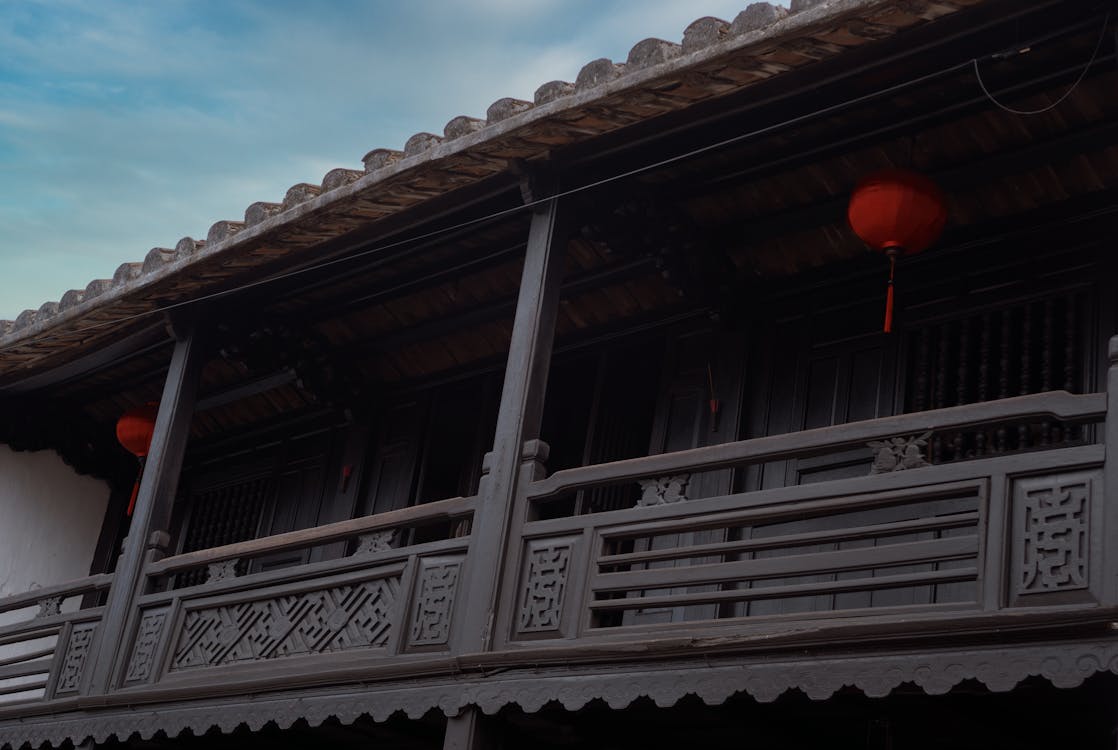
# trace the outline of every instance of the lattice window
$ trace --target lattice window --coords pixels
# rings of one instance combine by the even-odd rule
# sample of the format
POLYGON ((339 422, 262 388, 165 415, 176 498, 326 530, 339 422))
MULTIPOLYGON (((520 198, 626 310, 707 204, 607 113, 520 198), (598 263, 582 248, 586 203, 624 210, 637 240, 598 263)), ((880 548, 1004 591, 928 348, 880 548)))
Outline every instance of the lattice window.
MULTIPOLYGON (((1084 392, 1087 374, 1085 364, 1088 301, 1086 291, 1078 290, 918 327, 906 335, 907 369, 903 404, 906 412, 923 411, 1061 389, 1074 393, 1084 392)), ((1001 425, 984 430, 935 435, 929 445, 930 460, 935 463, 1079 442, 1082 438, 1082 428, 1051 422, 1033 424, 1001 425)))
MULTIPOLYGON (((271 477, 259 477, 236 483, 228 484, 195 492, 188 499, 192 511, 183 546, 184 552, 210 548, 255 538, 263 511, 275 492, 275 480, 271 477)), ((205 570, 195 570, 180 574, 175 582, 177 587, 197 585, 205 581, 205 570)))

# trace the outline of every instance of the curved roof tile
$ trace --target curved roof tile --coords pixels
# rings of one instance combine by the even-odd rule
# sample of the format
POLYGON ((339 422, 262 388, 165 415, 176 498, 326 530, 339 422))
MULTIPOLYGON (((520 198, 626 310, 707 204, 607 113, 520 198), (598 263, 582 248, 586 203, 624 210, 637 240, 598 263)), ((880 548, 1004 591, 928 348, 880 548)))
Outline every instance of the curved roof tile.
POLYGON ((535 117, 543 117, 572 106, 579 106, 595 101, 589 90, 607 96, 626 86, 639 84, 653 75, 674 73, 674 66, 697 64, 740 47, 846 14, 903 6, 904 12, 927 21, 981 0, 954 3, 945 11, 943 3, 930 0, 791 0, 791 10, 766 2, 751 3, 730 22, 711 17, 700 18, 685 27, 680 44, 660 39, 646 39, 633 46, 625 63, 617 63, 605 58, 591 61, 581 69, 575 82, 553 81, 538 87, 532 102, 509 98, 499 99, 488 108, 485 120, 460 115, 447 123, 443 137, 422 131, 409 137, 402 151, 384 148, 371 149, 363 158, 364 172, 339 167, 327 173, 321 186, 301 182, 289 188, 282 203, 254 202, 245 211, 244 221, 220 220, 211 226, 205 242, 183 237, 173 250, 153 247, 142 262, 124 263, 112 278, 92 280, 84 290, 69 290, 58 303, 46 302, 37 310, 26 310, 14 321, 0 321, 0 351, 21 343, 57 323, 56 318, 73 319, 156 280, 161 280, 188 263, 203 259, 241 239, 238 235, 255 236, 254 228, 275 228, 283 215, 331 190, 349 196, 430 159, 447 155, 439 147, 452 141, 472 146, 501 135, 535 117), (107 294, 116 288, 120 295, 107 294))

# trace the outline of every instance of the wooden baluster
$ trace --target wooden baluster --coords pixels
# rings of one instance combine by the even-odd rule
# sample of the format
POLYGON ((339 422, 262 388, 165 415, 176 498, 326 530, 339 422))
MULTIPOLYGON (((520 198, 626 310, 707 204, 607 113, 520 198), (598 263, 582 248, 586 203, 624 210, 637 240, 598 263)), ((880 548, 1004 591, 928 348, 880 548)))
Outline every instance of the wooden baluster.
MULTIPOLYGON (((1054 300, 1050 298, 1044 301, 1043 311, 1042 332, 1043 340, 1041 358, 1041 383, 1040 392, 1046 392, 1052 390, 1052 359, 1055 353, 1053 344, 1054 324, 1054 300)), ((1045 420, 1041 423, 1040 432, 1040 444, 1046 446, 1050 443, 1052 427, 1052 420, 1045 420)))
POLYGON ((924 326, 920 332, 915 378, 915 390, 912 407, 912 411, 922 411, 928 408, 930 342, 931 331, 929 326, 924 326))
MULTIPOLYGON (((1064 389, 1072 393, 1081 391, 1076 381, 1077 367, 1077 348, 1078 322, 1077 317, 1078 307, 1075 293, 1071 293, 1066 297, 1065 334, 1064 380, 1064 389)), ((1070 442, 1078 440, 1080 428, 1076 425, 1069 425, 1066 430, 1065 441, 1070 442)))
MULTIPOLYGON (((945 407, 948 364, 949 336, 949 326, 941 325, 938 331, 939 337, 937 357, 935 372, 934 390, 932 396, 932 409, 940 409, 945 407)), ((938 434, 933 441, 933 455, 937 462, 943 458, 944 440, 938 434)))
MULTIPOLYGON (((967 318, 959 321, 958 360, 955 400, 955 405, 962 405, 970 402, 968 391, 970 360, 970 335, 971 319, 967 318)), ((955 458, 960 459, 968 456, 973 456, 973 451, 967 454, 966 443, 969 435, 961 431, 955 438, 955 458)))
MULTIPOLYGON (((1025 395, 1031 393, 1032 343, 1033 321, 1032 304, 1026 304, 1023 309, 1022 331, 1021 370, 1019 395, 1025 395)), ((1017 429, 1018 439, 1017 448, 1020 450, 1029 447, 1029 427, 1028 423, 1021 423, 1017 429)))
MULTIPOLYGON (((1009 376, 1011 333, 1011 314, 1009 310, 1003 310, 999 313, 1001 317, 1001 324, 999 388, 999 400, 1009 397, 1009 376)), ((997 452, 1004 452, 1008 449, 1007 440, 1007 431, 1005 425, 1000 425, 997 429, 997 452)))
POLYGON ((939 331, 939 335, 937 365, 935 373, 935 387, 932 406, 935 410, 947 407, 947 380, 949 364, 950 330, 948 325, 942 325, 939 331))
MULTIPOLYGON (((981 403, 987 401, 989 397, 990 356, 992 324, 991 313, 987 312, 982 315, 979 355, 979 366, 977 392, 977 401, 981 403)), ((976 452, 979 456, 984 455, 989 451, 989 435, 986 429, 981 429, 976 435, 976 452)))

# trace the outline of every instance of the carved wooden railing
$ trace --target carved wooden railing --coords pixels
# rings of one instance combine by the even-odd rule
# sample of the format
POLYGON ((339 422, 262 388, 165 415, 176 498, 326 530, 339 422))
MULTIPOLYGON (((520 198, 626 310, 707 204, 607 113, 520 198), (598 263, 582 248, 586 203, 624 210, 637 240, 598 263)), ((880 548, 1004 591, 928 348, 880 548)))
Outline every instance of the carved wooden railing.
MULTIPOLYGON (((159 533, 143 566, 143 591, 133 604, 108 701, 130 703, 348 681, 455 672, 508 659, 593 658, 607 652, 628 653, 654 642, 709 643, 709 649, 850 638, 870 627, 887 636, 944 631, 965 622, 971 631, 1091 613, 1114 619, 1114 587, 1102 491, 1106 446, 1095 441, 1108 409, 1107 395, 1055 392, 781 435, 544 474, 541 445, 527 445, 497 610, 491 626, 493 653, 476 654, 458 644, 465 603, 458 594, 471 549, 470 529, 480 498, 457 498, 205 550, 161 558, 159 533), (694 474, 842 451, 872 443, 888 455, 862 477, 697 498, 688 494, 694 474), (926 433, 1035 420, 1078 426, 1083 444, 932 466, 921 460, 919 437, 926 433), (642 483, 643 495, 633 508, 555 518, 535 511, 566 493, 620 483, 642 483)), ((55 614, 55 603, 108 587, 111 577, 101 576, 0 601, 0 612, 41 607, 43 616, 0 628, 0 646, 23 645, 0 655, 0 700, 44 701, 43 711, 78 696, 82 661, 101 615, 99 606, 55 614)))
POLYGON ((455 595, 469 541, 469 526, 477 498, 456 498, 151 561, 144 569, 152 591, 139 598, 134 637, 122 674, 123 688, 171 690, 196 683, 251 681, 291 684, 293 673, 299 680, 313 681, 319 671, 351 669, 356 662, 366 668, 448 650, 455 595), (316 549, 330 551, 301 564, 269 569, 265 563, 279 553, 316 549), (283 665, 288 657, 318 657, 294 673, 283 665), (186 573, 205 570, 205 580, 186 573))
POLYGON ((0 599, 0 634, 0 706, 77 694, 82 670, 102 612, 102 606, 83 606, 86 599, 95 599, 98 593, 108 589, 113 579, 111 573, 89 577, 0 599))
POLYGON ((1047 393, 866 421, 561 471, 543 479, 539 464, 522 473, 519 537, 509 555, 514 562, 506 576, 499 635, 510 648, 540 647, 541 640, 578 638, 584 643, 630 641, 639 633, 724 637, 778 639, 820 630, 877 622, 911 631, 975 617, 995 628, 999 617, 1010 614, 1019 623, 1056 609, 1080 610, 1115 603, 1104 565, 1103 445, 1093 443, 932 466, 925 460, 921 438, 927 432, 1042 420, 1081 427, 1085 437, 1107 416, 1107 394, 1047 393), (879 454, 866 476, 689 500, 687 489, 695 473, 843 451, 871 444, 879 454), (566 493, 612 484, 640 482, 644 493, 634 508, 558 518, 537 511, 566 493))

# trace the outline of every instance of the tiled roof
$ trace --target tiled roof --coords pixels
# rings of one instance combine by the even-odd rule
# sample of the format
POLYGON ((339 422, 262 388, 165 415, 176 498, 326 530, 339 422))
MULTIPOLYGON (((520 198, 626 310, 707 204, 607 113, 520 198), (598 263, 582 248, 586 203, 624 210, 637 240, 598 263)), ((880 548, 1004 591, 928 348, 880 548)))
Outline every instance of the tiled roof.
POLYGON ((978 3, 983 0, 792 0, 790 9, 763 2, 750 4, 731 21, 702 17, 685 28, 680 43, 648 38, 634 45, 624 63, 601 58, 585 64, 574 82, 552 81, 539 86, 532 102, 503 97, 488 107, 485 119, 460 116, 448 121, 441 135, 423 132, 411 136, 400 150, 377 148, 363 156, 364 170, 340 168, 326 173, 320 185, 301 183, 289 188, 281 203, 259 202, 247 206, 243 219, 214 222, 203 241, 185 237, 171 247, 150 249, 143 261, 122 263, 110 279, 94 279, 83 289, 72 290, 34 310, 24 310, 14 321, 0 320, 0 374, 33 367, 93 344, 122 319, 152 311, 169 302, 187 300, 210 284, 377 220, 453 190, 507 170, 508 160, 542 155, 549 148, 587 138, 747 86, 978 3))

